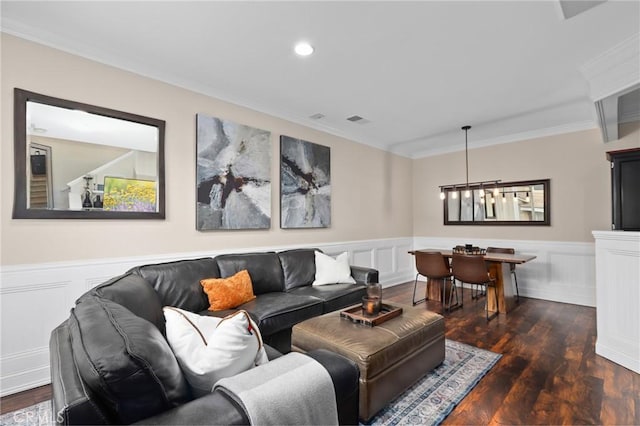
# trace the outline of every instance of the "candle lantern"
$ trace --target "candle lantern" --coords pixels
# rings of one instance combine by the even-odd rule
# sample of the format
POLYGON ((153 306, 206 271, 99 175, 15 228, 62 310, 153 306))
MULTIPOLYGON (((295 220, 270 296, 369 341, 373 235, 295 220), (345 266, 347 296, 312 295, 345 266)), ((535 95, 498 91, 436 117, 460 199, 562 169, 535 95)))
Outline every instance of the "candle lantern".
POLYGON ((365 315, 370 316, 375 316, 380 312, 382 303, 382 286, 378 283, 368 283, 366 287, 366 295, 363 299, 362 304, 362 308, 365 315))

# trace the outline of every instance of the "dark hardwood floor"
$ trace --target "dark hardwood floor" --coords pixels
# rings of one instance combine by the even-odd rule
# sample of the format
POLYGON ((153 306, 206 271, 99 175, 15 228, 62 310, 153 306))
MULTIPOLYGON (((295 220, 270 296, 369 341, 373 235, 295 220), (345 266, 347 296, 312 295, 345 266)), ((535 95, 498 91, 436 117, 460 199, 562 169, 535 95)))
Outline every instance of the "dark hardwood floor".
POLYGON ((0 399, 0 414, 3 414, 23 408, 48 400, 52 398, 51 389, 51 385, 46 385, 37 388, 7 396, 0 399))
MULTIPOLYGON (((503 357, 444 421, 444 425, 471 424, 569 424, 640 425, 640 375, 595 354, 596 328, 596 315, 595 308, 524 298, 512 312, 500 315, 487 324, 484 312, 484 298, 472 301, 470 292, 465 291, 463 308, 445 314, 446 338, 501 353, 503 357)), ((383 296, 386 300, 411 304, 413 282, 385 289, 383 296)), ((441 313, 441 303, 429 301, 418 306, 441 313)), ((424 294, 424 285, 418 288, 419 294, 424 294)))
MULTIPOLYGON (((503 354, 501 359, 444 421, 444 425, 471 424, 576 424, 640 425, 640 375, 595 354, 596 320, 594 308, 523 298, 514 310, 487 323, 484 314, 484 298, 474 301, 466 290, 464 308, 445 314, 446 337, 455 340, 503 354)), ((0 404, 2 413, 25 407, 51 398, 51 386, 42 387, 2 398, 0 404)), ((388 301, 411 304, 413 284, 407 283, 384 290, 383 297, 388 301)), ((440 303, 428 301, 417 306, 441 313, 440 303)), ((417 290, 424 295, 424 285, 417 290)))

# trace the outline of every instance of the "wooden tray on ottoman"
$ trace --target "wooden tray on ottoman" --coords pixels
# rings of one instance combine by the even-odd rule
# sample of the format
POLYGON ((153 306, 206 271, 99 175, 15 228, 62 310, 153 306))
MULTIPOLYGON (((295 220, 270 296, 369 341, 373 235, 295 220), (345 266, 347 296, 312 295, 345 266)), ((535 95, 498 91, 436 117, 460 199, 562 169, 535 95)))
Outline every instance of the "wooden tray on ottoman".
POLYGON ((367 316, 363 314, 363 310, 361 304, 344 310, 339 313, 342 318, 346 318, 354 322, 372 327, 383 323, 402 314, 403 308, 382 303, 380 312, 375 316, 367 316))

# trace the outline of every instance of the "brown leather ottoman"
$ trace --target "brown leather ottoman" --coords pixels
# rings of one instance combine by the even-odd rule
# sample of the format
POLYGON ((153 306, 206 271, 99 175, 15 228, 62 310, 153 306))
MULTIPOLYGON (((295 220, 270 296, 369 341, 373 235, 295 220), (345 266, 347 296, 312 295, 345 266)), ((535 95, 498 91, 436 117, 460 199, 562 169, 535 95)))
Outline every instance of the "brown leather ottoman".
POLYGON ((341 318, 339 310, 301 322, 293 327, 292 338, 292 350, 303 352, 321 348, 330 350, 345 356, 358 364, 360 370, 359 403, 359 415, 361 420, 368 421, 381 409, 412 385, 425 374, 440 364, 445 358, 444 320, 441 315, 427 311, 422 307, 415 307, 393 303, 403 307, 402 315, 374 327, 352 323, 349 319, 341 318))

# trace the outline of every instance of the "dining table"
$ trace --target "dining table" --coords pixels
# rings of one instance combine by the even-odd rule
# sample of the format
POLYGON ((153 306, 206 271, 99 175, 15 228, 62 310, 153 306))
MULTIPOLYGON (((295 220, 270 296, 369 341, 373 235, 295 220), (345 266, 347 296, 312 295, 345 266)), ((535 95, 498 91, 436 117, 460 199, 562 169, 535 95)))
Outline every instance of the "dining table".
MULTIPOLYGON (((511 264, 522 264, 535 259, 535 255, 497 253, 491 252, 482 255, 487 264, 490 276, 496 279, 495 291, 493 287, 488 287, 487 292, 497 291, 498 306, 495 305, 495 299, 492 294, 487 294, 488 306, 488 310, 494 312, 507 313, 515 308, 516 304, 515 294, 513 290, 513 284, 511 270, 511 264)), ((453 250, 426 248, 428 249, 410 250, 409 253, 413 255, 418 251, 431 252, 436 251, 442 253, 443 256, 451 260, 453 256, 453 250)), ((433 300, 442 301, 441 291, 431 290, 436 286, 430 286, 429 279, 428 282, 427 294, 429 299, 433 300)))

